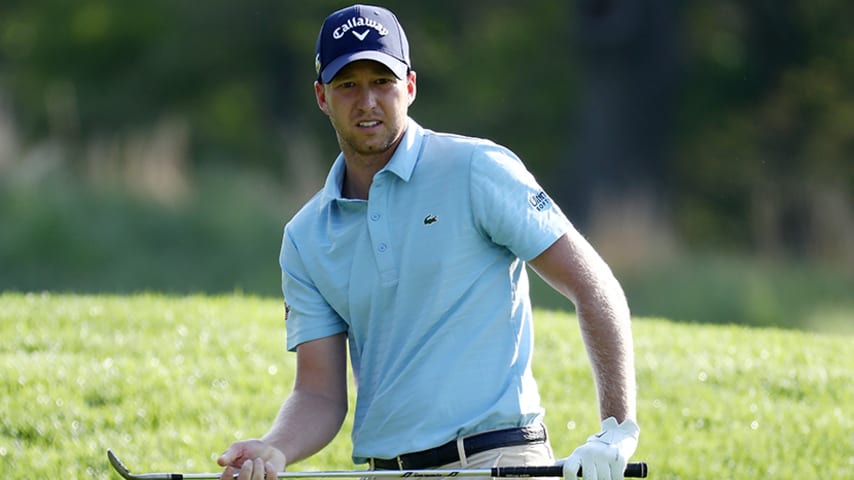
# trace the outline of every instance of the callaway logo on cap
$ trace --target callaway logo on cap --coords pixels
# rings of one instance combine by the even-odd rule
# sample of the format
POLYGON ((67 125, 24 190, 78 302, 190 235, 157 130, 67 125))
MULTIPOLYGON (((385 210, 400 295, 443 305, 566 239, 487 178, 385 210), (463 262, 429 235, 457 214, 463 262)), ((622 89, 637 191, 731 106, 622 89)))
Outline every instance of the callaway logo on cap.
POLYGON ((333 12, 324 22, 317 40, 315 66, 319 81, 328 84, 344 66, 356 60, 372 60, 385 64, 399 79, 404 79, 410 67, 409 48, 407 39, 403 30, 394 14, 385 8, 365 5, 355 5, 333 12))

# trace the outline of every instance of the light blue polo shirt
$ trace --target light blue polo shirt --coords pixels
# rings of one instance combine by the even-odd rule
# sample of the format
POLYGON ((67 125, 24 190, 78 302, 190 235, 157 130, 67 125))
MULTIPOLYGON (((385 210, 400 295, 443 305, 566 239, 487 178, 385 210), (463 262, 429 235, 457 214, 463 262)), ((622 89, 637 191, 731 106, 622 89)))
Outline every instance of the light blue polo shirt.
POLYGON ((512 152, 489 141, 433 132, 410 120, 405 136, 387 166, 375 175, 367 201, 341 198, 344 158, 336 158, 324 187, 286 225, 280 260, 283 274, 283 291, 289 310, 286 322, 288 348, 293 351, 301 343, 343 332, 348 334, 351 360, 358 387, 352 435, 354 462, 361 463, 370 457, 386 458, 435 447, 457 437, 487 430, 526 425, 539 421, 544 413, 531 369, 533 334, 526 261, 536 257, 572 226, 512 152))

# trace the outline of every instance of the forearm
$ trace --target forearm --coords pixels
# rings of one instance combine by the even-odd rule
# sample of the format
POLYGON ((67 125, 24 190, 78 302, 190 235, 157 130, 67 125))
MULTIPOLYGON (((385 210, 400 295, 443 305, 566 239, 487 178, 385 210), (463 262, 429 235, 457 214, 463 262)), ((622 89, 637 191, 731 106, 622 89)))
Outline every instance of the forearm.
POLYGON ((530 263, 541 277, 575 304, 581 331, 593 371, 600 405, 600 414, 603 419, 613 415, 620 422, 626 418, 636 419, 636 390, 630 312, 623 290, 607 264, 577 231, 571 230, 530 263))
POLYGON ((323 396, 295 389, 282 406, 269 432, 261 439, 274 446, 283 452, 289 464, 293 464, 316 453, 330 443, 342 426, 347 410, 347 404, 323 396))
POLYGON ((590 361, 597 389, 601 419, 613 416, 620 423, 626 418, 636 419, 636 385, 630 314, 623 292, 616 280, 609 280, 596 297, 589 299, 578 299, 576 304, 580 328, 590 361))
POLYGON ((599 402, 601 428, 599 432, 590 436, 584 444, 575 449, 562 465, 565 479, 576 479, 579 468, 583 468, 586 479, 589 471, 597 472, 590 478, 622 479, 624 469, 637 448, 640 430, 636 418, 636 389, 630 315, 629 309, 621 287, 603 262, 590 261, 590 265, 598 271, 586 288, 580 291, 575 300, 580 328, 593 371, 599 402))

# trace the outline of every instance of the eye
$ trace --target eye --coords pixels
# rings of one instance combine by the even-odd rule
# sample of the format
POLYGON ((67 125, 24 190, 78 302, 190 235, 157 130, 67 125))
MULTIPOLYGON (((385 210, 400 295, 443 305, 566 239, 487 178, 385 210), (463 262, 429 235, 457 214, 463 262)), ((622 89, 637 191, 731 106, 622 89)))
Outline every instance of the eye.
POLYGON ((398 79, 395 77, 390 76, 384 77, 377 78, 374 82, 375 85, 385 88, 391 88, 398 83, 398 79))

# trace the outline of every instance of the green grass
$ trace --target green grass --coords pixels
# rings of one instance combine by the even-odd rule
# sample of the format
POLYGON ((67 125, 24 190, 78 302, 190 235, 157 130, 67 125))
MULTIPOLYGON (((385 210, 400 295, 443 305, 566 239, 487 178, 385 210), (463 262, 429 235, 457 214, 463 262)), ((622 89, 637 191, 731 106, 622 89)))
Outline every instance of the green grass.
MULTIPOLYGON (((216 471, 215 459, 233 440, 262 435, 292 385, 295 357, 286 351, 280 300, 240 295, 174 297, 155 295, 119 296, 88 296, 0 293, 0 469, 6 479, 115 479, 104 454, 110 447, 135 471, 216 471)), ((817 478, 854 478, 854 402, 852 338, 784 330, 690 324, 644 318, 635 321, 641 440, 635 459, 650 462, 651 478, 817 478)), ((565 456, 597 428, 595 401, 587 362, 572 314, 537 311, 536 372, 548 412, 546 419, 557 455, 565 456)), ((325 451, 294 468, 301 469, 351 469, 348 425, 325 451)))

